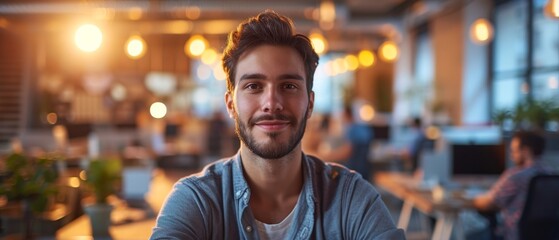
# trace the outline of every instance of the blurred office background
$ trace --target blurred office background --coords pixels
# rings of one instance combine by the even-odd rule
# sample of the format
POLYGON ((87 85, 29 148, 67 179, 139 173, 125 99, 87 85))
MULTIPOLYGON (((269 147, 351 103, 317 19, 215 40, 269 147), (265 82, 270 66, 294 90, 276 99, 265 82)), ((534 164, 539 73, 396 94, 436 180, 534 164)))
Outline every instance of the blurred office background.
MULTIPOLYGON (((507 158, 508 142, 512 133, 519 129, 537 129, 544 132, 548 142, 545 160, 557 167, 559 154, 559 0, 319 0, 259 1, 249 0, 221 1, 140 0, 136 1, 5 0, 0 2, 0 148, 2 179, 9 179, 7 159, 14 151, 30 158, 56 154, 57 184, 70 185, 72 191, 57 191, 78 199, 61 201, 66 213, 53 220, 38 220, 33 229, 39 236, 66 238, 90 235, 90 228, 82 209, 91 193, 85 186, 83 173, 91 159, 118 158, 121 162, 121 178, 112 203, 123 208, 110 230, 114 238, 131 234, 149 234, 153 218, 173 182, 220 158, 236 154, 239 144, 224 105, 225 75, 221 67, 221 53, 226 43, 227 34, 246 18, 267 9, 292 17, 297 31, 309 36, 321 57, 315 76, 315 108, 304 142, 310 146, 319 146, 312 134, 341 135, 340 130, 326 131, 321 126, 328 117, 330 125, 342 125, 340 116, 345 105, 355 109, 357 122, 368 125, 375 135, 369 156, 373 172, 394 172, 411 173, 409 158, 404 154, 413 140, 412 119, 420 118, 429 138, 434 141, 444 139, 448 151, 440 156, 435 153, 429 159, 443 158, 442 162, 423 162, 427 174, 433 172, 438 183, 457 175, 496 176, 512 163, 507 158), (127 194, 131 194, 148 204, 134 209, 127 194)), ((3 198, 1 237, 22 235, 21 216, 10 207, 10 200, 3 198)), ((434 233, 412 214, 408 230, 422 232, 416 238, 429 238, 434 233)), ((383 191, 396 221, 401 221, 401 200, 383 191)))

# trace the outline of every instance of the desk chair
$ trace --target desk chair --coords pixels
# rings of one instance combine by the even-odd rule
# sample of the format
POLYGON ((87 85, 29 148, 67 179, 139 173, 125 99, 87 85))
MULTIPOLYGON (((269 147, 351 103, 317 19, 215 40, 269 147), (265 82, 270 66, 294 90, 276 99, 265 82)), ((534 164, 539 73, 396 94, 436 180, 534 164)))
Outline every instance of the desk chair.
POLYGON ((533 178, 530 183, 525 206, 521 217, 519 221, 518 227, 520 239, 540 239, 544 240, 551 239, 555 240, 559 238, 559 175, 540 175, 533 178))

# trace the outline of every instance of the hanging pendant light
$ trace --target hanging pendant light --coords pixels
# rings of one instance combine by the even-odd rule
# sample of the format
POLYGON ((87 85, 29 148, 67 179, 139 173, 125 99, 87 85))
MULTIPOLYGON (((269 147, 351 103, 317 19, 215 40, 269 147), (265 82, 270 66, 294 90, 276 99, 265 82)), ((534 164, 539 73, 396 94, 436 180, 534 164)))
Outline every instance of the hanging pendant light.
POLYGON ((321 55, 327 52, 328 50, 328 45, 327 41, 322 34, 318 31, 314 31, 310 34, 309 38, 313 47, 313 48, 318 55, 321 55))
POLYGON ((125 45, 125 51, 128 57, 132 59, 138 59, 142 57, 145 53, 147 48, 147 46, 144 40, 138 35, 132 35, 127 41, 125 45))
POLYGON ((559 19, 559 0, 548 0, 545 6, 544 7, 544 14, 549 17, 559 19))
POLYGON ((189 56, 195 58, 197 58, 201 56, 208 47, 209 45, 208 41, 201 35, 193 35, 186 43, 184 49, 185 53, 189 56))
POLYGON ((103 40, 103 34, 97 25, 90 24, 86 24, 79 27, 76 31, 74 37, 74 41, 79 49, 85 52, 93 52, 100 48, 103 40))
POLYGON ((397 59, 399 55, 399 51, 398 47, 394 42, 389 40, 390 41, 385 41, 379 48, 379 56, 383 61, 388 62, 393 62, 397 59))
POLYGON ((477 44, 484 45, 490 42, 493 38, 493 28, 491 23, 485 19, 481 18, 473 22, 470 29, 470 37, 473 42, 477 44))
POLYGON ((373 66, 375 62, 375 57, 374 53, 371 50, 365 49, 363 50, 362 50, 358 53, 358 57, 360 65, 365 68, 373 66))

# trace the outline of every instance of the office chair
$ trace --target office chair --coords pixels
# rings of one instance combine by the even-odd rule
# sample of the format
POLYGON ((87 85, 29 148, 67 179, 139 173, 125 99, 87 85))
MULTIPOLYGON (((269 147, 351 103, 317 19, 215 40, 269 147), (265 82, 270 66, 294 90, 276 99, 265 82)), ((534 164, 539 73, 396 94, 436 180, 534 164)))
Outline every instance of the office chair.
POLYGON ((537 239, 544 240, 551 239, 555 240, 559 239, 559 175, 539 175, 532 178, 530 182, 528 193, 522 216, 521 217, 518 224, 518 228, 520 239, 537 239))

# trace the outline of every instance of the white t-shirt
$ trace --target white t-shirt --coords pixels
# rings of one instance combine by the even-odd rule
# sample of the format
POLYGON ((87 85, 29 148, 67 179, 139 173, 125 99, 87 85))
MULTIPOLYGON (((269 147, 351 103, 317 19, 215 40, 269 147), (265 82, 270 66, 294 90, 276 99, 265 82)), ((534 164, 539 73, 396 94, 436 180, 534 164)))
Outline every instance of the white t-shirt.
POLYGON ((299 201, 297 201, 296 205, 285 219, 283 219, 280 223, 274 224, 267 224, 259 221, 255 219, 258 230, 259 235, 261 240, 281 240, 287 238, 288 231, 291 224, 293 220, 293 217, 295 210, 299 204, 299 201))

